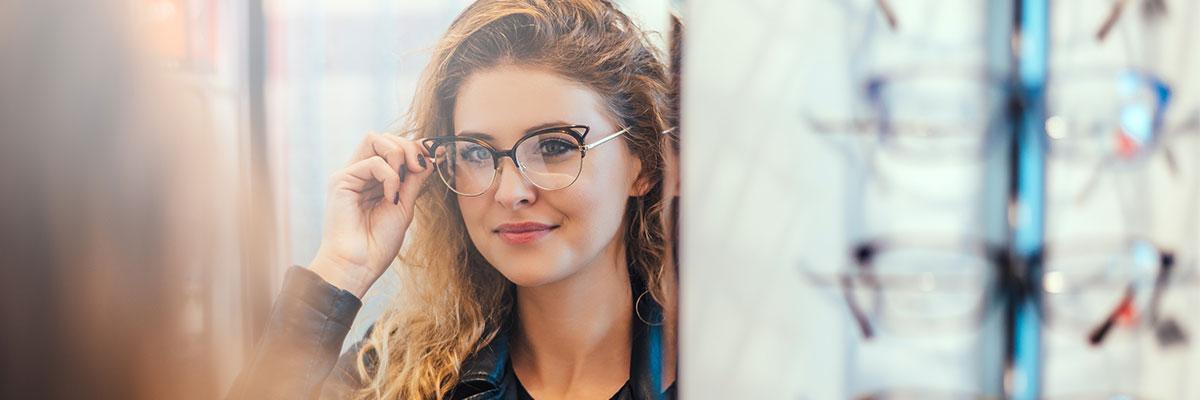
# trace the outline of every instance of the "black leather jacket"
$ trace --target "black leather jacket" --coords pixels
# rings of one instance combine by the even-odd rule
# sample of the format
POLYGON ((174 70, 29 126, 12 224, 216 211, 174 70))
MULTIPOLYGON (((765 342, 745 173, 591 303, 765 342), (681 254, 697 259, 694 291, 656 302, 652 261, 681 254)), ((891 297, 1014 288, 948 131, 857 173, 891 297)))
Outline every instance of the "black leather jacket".
MULTIPOLYGON (((230 393, 229 399, 343 399, 364 384, 357 377, 354 359, 362 342, 339 356, 338 352, 362 303, 352 294, 329 284, 313 272, 301 267, 291 267, 287 273, 282 291, 275 303, 265 332, 248 367, 242 372, 230 393)), ((509 363, 507 334, 502 332, 491 344, 464 361, 459 380, 448 398, 466 400, 519 399, 520 390, 509 363)), ((674 383, 664 392, 660 392, 662 329, 635 318, 630 380, 612 399, 631 400, 671 399, 675 397, 674 383)))

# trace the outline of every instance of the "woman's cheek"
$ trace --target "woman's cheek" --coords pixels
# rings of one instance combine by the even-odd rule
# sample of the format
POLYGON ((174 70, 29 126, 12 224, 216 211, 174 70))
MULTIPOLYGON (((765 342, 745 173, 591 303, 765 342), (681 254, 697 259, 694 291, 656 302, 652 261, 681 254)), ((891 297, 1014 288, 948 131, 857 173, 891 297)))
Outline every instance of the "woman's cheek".
POLYGON ((459 198, 458 201, 460 211, 463 217, 463 221, 467 228, 468 235, 477 248, 483 248, 481 241, 487 240, 490 229, 486 227, 482 217, 486 214, 486 199, 482 197, 459 198))
POLYGON ((624 189, 620 189, 609 181, 596 182, 592 181, 590 185, 582 185, 578 191, 570 192, 570 197, 561 199, 560 209, 569 221, 574 221, 593 242, 606 242, 613 230, 618 229, 624 213, 625 202, 624 189))

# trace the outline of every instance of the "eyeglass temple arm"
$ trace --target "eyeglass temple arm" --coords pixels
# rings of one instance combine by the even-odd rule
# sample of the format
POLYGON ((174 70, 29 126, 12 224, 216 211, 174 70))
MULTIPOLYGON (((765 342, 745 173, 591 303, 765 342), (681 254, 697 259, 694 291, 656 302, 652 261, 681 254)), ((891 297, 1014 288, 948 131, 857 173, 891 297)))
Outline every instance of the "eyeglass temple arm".
MULTIPOLYGON (((1179 173, 1179 166, 1174 152, 1170 146, 1166 145, 1162 146, 1164 153, 1164 158, 1167 164, 1170 173, 1176 177, 1179 173)), ((1169 133, 1175 131, 1188 131, 1195 130, 1200 127, 1200 110, 1192 115, 1193 116, 1178 127, 1165 133, 1169 133)))
MULTIPOLYGON (((840 280, 840 284, 843 296, 864 339, 869 340, 874 337, 874 330, 872 325, 866 314, 853 295, 852 291, 854 284, 850 276, 843 275, 840 280)), ((869 267, 871 260, 875 254, 876 244, 866 244, 855 247, 852 256, 856 264, 860 268, 869 267)), ((875 291, 879 290, 878 283, 874 280, 872 275, 867 275, 869 279, 869 283, 875 291)))
MULTIPOLYGON (((1114 4, 1108 15, 1102 24, 1098 29, 1095 35, 1097 41, 1102 42, 1104 41, 1114 25, 1117 23, 1128 0, 1117 0, 1114 4)), ((1166 3, 1162 0, 1143 0, 1143 12, 1145 17, 1161 17, 1167 13, 1167 8, 1166 3)))
POLYGON ((1103 42, 1113 27, 1120 18, 1125 5, 1128 0, 1117 0, 1113 5, 1104 21, 1097 31, 1095 37, 1098 42, 1103 42))
POLYGON ((876 0, 876 4, 884 15, 889 27, 894 33, 898 28, 898 22, 894 12, 891 7, 887 0, 876 0))
POLYGON ((628 132, 630 128, 625 128, 598 140, 590 144, 586 144, 582 146, 583 150, 589 150, 595 147, 612 140, 619 136, 628 132))
POLYGON ((852 295, 852 288, 853 284, 849 276, 842 276, 840 280, 840 284, 843 296, 852 315, 861 332, 863 338, 868 340, 872 339, 874 335, 873 328, 867 317, 852 295))
POLYGON ((1112 329, 1116 321, 1126 309, 1132 306, 1132 301, 1136 291, 1135 287, 1132 284, 1127 287, 1124 295, 1121 300, 1102 323, 1092 330, 1088 337, 1089 343, 1093 346, 1097 346, 1101 345, 1108 334, 1112 329))
MULTIPOLYGON (((1160 337, 1160 340, 1167 340, 1182 341, 1186 340, 1186 336, 1172 320, 1162 321, 1159 310, 1161 299, 1170 277, 1174 264, 1174 254, 1167 253, 1162 255, 1159 273, 1156 278, 1149 305, 1148 315, 1153 326, 1168 326, 1178 331, 1170 332, 1169 338, 1160 337)), ((1130 285, 1120 303, 1100 325, 1093 329, 1088 341, 1094 346, 1100 345, 1104 340, 1119 317, 1127 308, 1132 306, 1132 302, 1136 289, 1130 285)))
POLYGON ((1152 323, 1157 323, 1160 317, 1159 313, 1159 309, 1162 296, 1167 287, 1174 264, 1174 255, 1170 252, 1164 252, 1160 257, 1160 263, 1159 272, 1156 277, 1148 308, 1148 312, 1152 323))
POLYGON ((1185 330, 1172 318, 1162 318, 1160 308, 1163 296, 1168 287, 1171 273, 1175 264, 1174 254, 1170 252, 1162 253, 1160 269, 1151 295, 1148 313, 1151 325, 1154 329, 1156 338, 1162 346, 1167 346, 1183 344, 1188 342, 1188 336, 1185 330))

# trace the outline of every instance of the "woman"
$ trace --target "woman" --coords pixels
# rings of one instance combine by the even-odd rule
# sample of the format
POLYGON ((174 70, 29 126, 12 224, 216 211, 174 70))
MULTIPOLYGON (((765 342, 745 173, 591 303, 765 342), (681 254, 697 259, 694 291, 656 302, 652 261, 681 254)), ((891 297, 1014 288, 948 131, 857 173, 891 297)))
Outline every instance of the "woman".
POLYGON ((416 95, 408 122, 416 141, 390 135, 370 135, 363 141, 349 166, 333 176, 321 248, 308 269, 291 268, 259 351, 234 395, 258 398, 326 397, 330 398, 631 399, 673 397, 674 349, 672 330, 674 273, 668 267, 663 222, 664 133, 672 127, 668 70, 631 20, 607 1, 484 0, 471 5, 455 20, 436 49, 416 95), (407 266, 400 273, 408 278, 398 307, 382 316, 364 341, 334 363, 337 351, 366 291, 399 253, 407 266))

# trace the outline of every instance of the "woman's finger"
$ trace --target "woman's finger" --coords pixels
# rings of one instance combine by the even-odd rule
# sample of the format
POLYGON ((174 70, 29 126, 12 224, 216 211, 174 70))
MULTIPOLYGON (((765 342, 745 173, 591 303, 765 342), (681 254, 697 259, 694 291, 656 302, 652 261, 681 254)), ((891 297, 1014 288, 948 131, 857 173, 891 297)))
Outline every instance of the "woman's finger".
POLYGON ((406 156, 407 150, 403 147, 398 145, 391 150, 387 152, 384 156, 388 163, 394 170, 398 172, 400 182, 404 182, 410 171, 410 166, 408 166, 408 157, 406 156))
POLYGON ((405 164, 404 148, 399 145, 395 140, 396 136, 384 134, 368 133, 355 152, 350 162, 353 163, 376 156, 383 157, 394 170, 399 171, 401 166, 405 164))
POLYGON ((429 161, 424 153, 427 152, 418 143, 411 141, 403 140, 400 144, 401 147, 405 149, 406 158, 409 168, 409 172, 418 173, 426 171, 430 166, 429 161))
POLYGON ((424 185, 429 176, 433 174, 434 169, 426 160, 427 167, 422 171, 409 174, 405 182, 402 183, 400 190, 400 204, 406 216, 412 216, 413 208, 415 201, 421 192, 424 185))
POLYGON ((416 173, 428 168, 428 160, 422 160, 427 157, 425 149, 416 141, 397 136, 387 136, 398 148, 402 149, 405 163, 409 172, 416 173))
POLYGON ((365 196, 363 192, 375 185, 382 184, 383 195, 387 203, 398 204, 400 192, 400 175, 385 159, 379 156, 374 156, 352 164, 341 172, 343 178, 339 180, 338 189, 353 191, 365 196))

